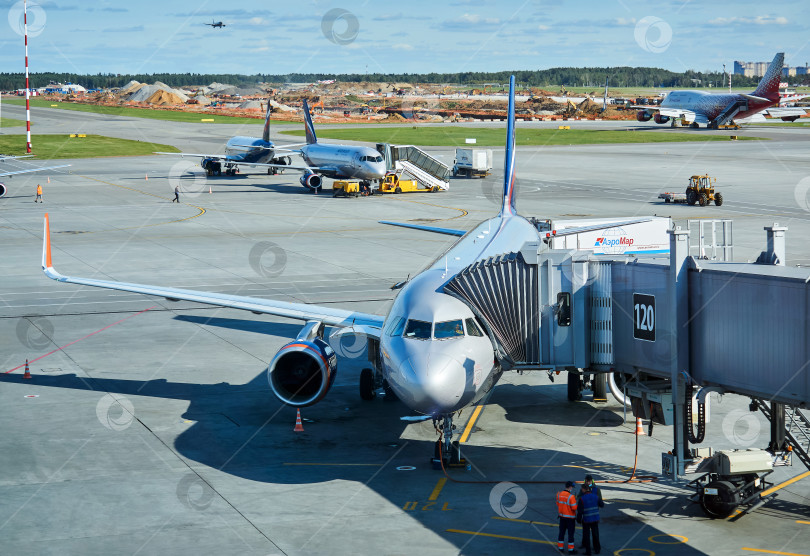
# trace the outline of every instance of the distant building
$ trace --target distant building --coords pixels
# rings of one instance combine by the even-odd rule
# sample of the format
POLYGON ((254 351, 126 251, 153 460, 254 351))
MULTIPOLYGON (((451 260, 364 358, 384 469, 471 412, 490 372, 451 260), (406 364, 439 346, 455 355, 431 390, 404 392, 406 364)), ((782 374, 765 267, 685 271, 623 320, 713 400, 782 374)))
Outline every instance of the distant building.
MULTIPOLYGON (((734 61, 734 68, 733 73, 737 75, 743 75, 747 77, 760 77, 765 74, 770 62, 750 62, 734 61)), ((807 63, 805 66, 790 67, 786 66, 782 69, 783 76, 807 75, 808 71, 807 63)))

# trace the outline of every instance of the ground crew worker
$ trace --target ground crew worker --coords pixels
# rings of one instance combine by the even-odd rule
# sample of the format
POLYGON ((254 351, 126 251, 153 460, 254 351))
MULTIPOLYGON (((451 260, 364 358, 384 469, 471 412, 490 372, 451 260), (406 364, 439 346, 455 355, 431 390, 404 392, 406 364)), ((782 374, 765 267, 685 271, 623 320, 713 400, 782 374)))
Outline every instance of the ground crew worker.
POLYGON ((35 202, 39 202, 41 203, 43 202, 42 197, 42 187, 39 183, 36 188, 36 195, 35 202))
POLYGON ((179 193, 180 189, 179 188, 179 184, 174 188, 174 192, 175 196, 172 202, 178 202, 179 204, 179 193))
POLYGON ((586 555, 591 556, 591 536, 593 540, 593 553, 599 554, 601 550, 598 527, 599 521, 599 508, 604 507, 604 503, 597 494, 587 485, 583 485, 582 490, 582 494, 579 500, 577 511, 577 522, 582 523, 583 529, 583 543, 586 555))
MULTIPOLYGON (((603 502, 601 490, 594 482, 592 475, 586 474, 582 485, 577 495, 577 500, 580 500, 585 488, 589 487, 592 492, 597 495, 598 499, 600 503, 599 507, 603 507, 603 502)), ((585 548, 584 535, 582 543, 579 548, 585 548)))
POLYGON ((556 499, 560 524, 559 529, 557 548, 564 553, 564 538, 567 531, 568 536, 568 554, 576 554, 574 539, 577 511, 577 501, 573 491, 575 485, 573 481, 567 481, 564 490, 557 493, 556 499))

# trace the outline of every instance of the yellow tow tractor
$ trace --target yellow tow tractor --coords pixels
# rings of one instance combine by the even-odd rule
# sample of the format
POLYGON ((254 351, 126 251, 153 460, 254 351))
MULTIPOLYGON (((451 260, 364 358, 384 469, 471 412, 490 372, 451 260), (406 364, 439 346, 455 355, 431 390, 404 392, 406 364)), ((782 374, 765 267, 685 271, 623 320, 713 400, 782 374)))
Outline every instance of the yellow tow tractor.
POLYGON ((694 175, 689 178, 688 186, 684 194, 666 192, 658 195, 658 198, 662 199, 667 203, 685 203, 689 205, 699 204, 701 206, 705 206, 713 202, 717 206, 723 205, 723 195, 715 190, 716 179, 706 175, 694 175))
POLYGON ((380 187, 375 192, 380 194, 387 193, 391 193, 395 194, 413 192, 436 192, 440 190, 437 186, 430 188, 419 188, 419 184, 417 180, 407 180, 401 179, 400 174, 396 173, 388 173, 380 184, 380 187))
POLYGON ((367 196, 371 194, 371 189, 367 182, 363 183, 355 181, 341 180, 335 180, 333 183, 333 197, 350 197, 367 196))

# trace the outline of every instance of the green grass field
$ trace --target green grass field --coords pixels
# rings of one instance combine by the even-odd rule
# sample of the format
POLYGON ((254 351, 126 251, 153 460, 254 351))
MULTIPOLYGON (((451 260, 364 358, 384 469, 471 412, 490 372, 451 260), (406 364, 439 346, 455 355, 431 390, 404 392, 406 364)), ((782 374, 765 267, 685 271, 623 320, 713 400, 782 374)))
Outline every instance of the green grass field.
MULTIPOLYGON (((258 118, 252 118, 236 117, 204 113, 196 113, 128 107, 114 107, 52 101, 39 98, 33 98, 29 100, 31 106, 79 111, 110 115, 133 117, 192 123, 201 123, 201 119, 214 119, 213 124, 254 124, 258 126, 263 126, 263 120, 258 118)), ((4 99, 3 103, 18 105, 24 105, 26 100, 19 98, 4 99)))
POLYGON ((21 120, 8 118, 4 118, 0 117, 0 128, 7 127, 12 127, 25 126, 25 121, 21 120))
POLYGON ((795 122, 786 122, 782 121, 776 122, 762 122, 758 123, 746 124, 746 126, 757 127, 761 126, 778 127, 797 127, 802 128, 810 127, 810 119, 803 118, 795 122))
MULTIPOLYGON (((439 146, 468 146, 465 141, 468 138, 476 138, 476 146, 503 146, 505 141, 505 128, 480 128, 428 126, 424 127, 412 126, 408 127, 325 129, 316 131, 319 137, 342 140, 353 140, 374 143, 385 143, 439 146)), ((548 129, 516 129, 516 144, 522 146, 624 143, 682 142, 689 141, 729 141, 729 135, 708 134, 702 131, 636 130, 594 130, 572 129, 568 130, 548 129)), ((303 136, 304 132, 300 130, 282 131, 288 135, 303 136)), ((741 140, 761 138, 740 136, 741 140)))
MULTIPOLYGON (((67 135, 33 135, 32 140, 32 147, 33 153, 38 160, 80 158, 88 158, 112 156, 136 156, 151 155, 154 151, 175 152, 181 152, 174 147, 168 145, 107 137, 96 135, 89 135, 84 138, 71 138, 67 135)), ((0 153, 8 155, 20 155, 25 154, 26 138, 23 134, 0 136, 0 153)))

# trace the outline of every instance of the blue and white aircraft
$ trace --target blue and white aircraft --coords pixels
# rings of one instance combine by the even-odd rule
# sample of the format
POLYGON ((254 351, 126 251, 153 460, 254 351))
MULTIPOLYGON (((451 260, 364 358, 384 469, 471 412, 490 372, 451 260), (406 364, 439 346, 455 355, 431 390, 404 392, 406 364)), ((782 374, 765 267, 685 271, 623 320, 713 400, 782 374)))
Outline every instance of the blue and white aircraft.
MULTIPOLYGON (((487 328, 463 301, 444 292, 444 286, 469 265, 496 255, 518 252, 526 242, 541 239, 535 226, 516 212, 514 82, 514 76, 510 81, 509 109, 502 204, 499 214, 468 231, 408 225, 428 231, 460 236, 459 240, 431 266, 403 284, 388 315, 376 315, 335 308, 181 289, 66 276, 57 272, 52 265, 48 215, 45 216, 42 263, 44 274, 56 281, 164 297, 172 301, 183 300, 297 319, 306 323, 295 339, 281 348, 269 364, 267 374, 271 390, 283 403, 299 407, 312 405, 324 398, 334 383, 338 365, 337 356, 325 339, 325 326, 335 328, 327 339, 335 339, 347 334, 365 335, 369 340, 369 360, 375 369, 363 369, 360 378, 360 394, 363 399, 372 399, 378 387, 387 387, 409 408, 440 424, 444 439, 436 446, 445 457, 452 452, 453 414, 479 400, 494 387, 507 366, 507 362, 499 360, 499 352, 487 328)), ((616 227, 645 220, 630 221, 563 229, 556 236, 570 235, 593 229, 616 227)))

